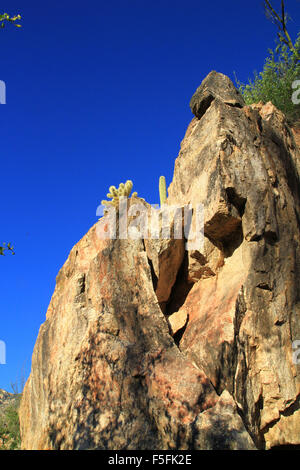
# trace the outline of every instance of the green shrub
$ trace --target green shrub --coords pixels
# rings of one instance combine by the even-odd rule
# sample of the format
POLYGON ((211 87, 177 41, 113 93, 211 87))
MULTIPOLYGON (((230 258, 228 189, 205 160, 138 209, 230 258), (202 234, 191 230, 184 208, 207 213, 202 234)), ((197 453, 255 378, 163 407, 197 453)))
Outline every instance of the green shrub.
POLYGON ((0 450, 15 450, 20 449, 20 442, 21 444, 20 434, 19 417, 18 412, 21 396, 22 395, 18 395, 13 401, 12 403, 8 405, 0 416, 0 450))
POLYGON ((243 84, 237 80, 238 87, 247 105, 260 102, 266 103, 270 101, 285 114, 290 124, 293 124, 300 119, 300 105, 292 103, 292 95, 295 90, 291 87, 295 80, 300 80, 300 65, 299 61, 300 49, 300 32, 294 46, 293 52, 285 45, 279 44, 275 52, 269 48, 269 56, 266 60, 264 66, 263 71, 259 73, 255 72, 253 81, 250 79, 248 84, 243 84))

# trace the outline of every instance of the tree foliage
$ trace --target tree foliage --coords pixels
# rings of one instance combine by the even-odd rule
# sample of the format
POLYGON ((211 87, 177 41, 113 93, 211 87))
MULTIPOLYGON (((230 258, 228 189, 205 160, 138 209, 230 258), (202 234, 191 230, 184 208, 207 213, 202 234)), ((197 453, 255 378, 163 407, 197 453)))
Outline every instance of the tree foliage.
POLYGON ((9 243, 2 243, 4 244, 0 245, 0 256, 5 254, 5 251, 10 251, 13 255, 15 254, 13 246, 9 243))
POLYGON ((19 14, 12 17, 11 17, 6 13, 2 13, 4 14, 0 14, 0 27, 3 28, 4 28, 6 23, 13 23, 16 27, 20 27, 22 26, 18 23, 16 23, 16 21, 21 19, 21 17, 19 14))
POLYGON ((0 450, 15 450, 20 449, 20 445, 21 441, 20 434, 19 415, 18 412, 21 398, 21 394, 15 396, 15 398, 12 402, 0 415, 0 450))
POLYGON ((259 73, 254 72, 254 79, 249 79, 248 84, 243 84, 237 80, 238 87, 248 105, 260 101, 264 103, 270 101, 287 116, 288 121, 291 125, 300 119, 300 105, 293 102, 292 97, 294 90, 293 85, 296 80, 300 80, 300 31, 294 43, 292 41, 287 29, 286 24, 289 18, 285 10, 284 0, 281 0, 281 13, 277 13, 271 4, 269 0, 265 0, 264 5, 267 17, 277 26, 279 30, 277 34, 277 46, 275 50, 269 49, 268 51, 269 55, 266 59, 264 64, 263 71, 259 73))

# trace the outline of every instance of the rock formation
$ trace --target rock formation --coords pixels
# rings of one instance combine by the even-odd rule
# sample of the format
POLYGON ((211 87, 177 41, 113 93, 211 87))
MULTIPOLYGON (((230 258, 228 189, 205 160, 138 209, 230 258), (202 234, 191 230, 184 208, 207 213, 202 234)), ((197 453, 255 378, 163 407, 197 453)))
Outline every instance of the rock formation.
MULTIPOLYGON (((184 239, 99 239, 99 227, 105 231, 105 220, 101 219, 75 246, 57 277, 56 287, 33 352, 31 373, 24 390, 20 412, 22 447, 28 449, 266 449, 300 444, 299 378, 300 366, 293 362, 293 342, 300 339, 300 256, 299 237, 300 219, 299 150, 284 117, 272 104, 247 106, 228 78, 212 71, 198 89, 190 103, 195 115, 188 128, 175 163, 174 177, 169 189, 168 205, 182 208, 187 205, 204 207, 204 242, 201 248, 186 244, 184 239)), ((194 208, 191 224, 193 230, 198 225, 194 208)), ((136 201, 145 202, 132 197, 129 208, 136 201)))

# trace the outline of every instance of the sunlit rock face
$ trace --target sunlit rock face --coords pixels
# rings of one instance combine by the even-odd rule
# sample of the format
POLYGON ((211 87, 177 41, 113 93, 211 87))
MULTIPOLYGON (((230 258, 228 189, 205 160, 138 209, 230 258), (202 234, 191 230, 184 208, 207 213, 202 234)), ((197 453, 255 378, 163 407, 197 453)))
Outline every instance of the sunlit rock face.
MULTIPOLYGON (((182 239, 100 239, 99 234, 103 218, 74 247, 57 277, 56 287, 34 349, 31 373, 24 390, 20 412, 22 448, 29 449, 267 449, 280 446, 300 444, 299 394, 300 390, 299 367, 295 362, 293 343, 300 338, 300 261, 299 238, 300 219, 299 150, 282 114, 272 104, 247 106, 227 76, 211 71, 190 101, 194 116, 182 141, 166 205, 182 208, 188 205, 193 208, 191 228, 197 233, 196 207, 203 207, 204 239, 199 248, 182 239)), ((136 202, 140 198, 131 198, 130 205, 136 202)))
MULTIPOLYGON (((194 283, 182 305, 173 315, 182 318, 189 317, 179 344, 181 350, 207 374, 218 394, 226 390, 232 394, 238 406, 245 425, 257 445, 262 448, 300 443, 299 396, 299 365, 293 363, 293 342, 300 338, 300 314, 299 187, 299 150, 282 114, 271 103, 242 107, 233 94, 232 101, 218 92, 221 83, 226 80, 220 73, 214 90, 212 81, 216 75, 213 71, 197 91, 195 100, 200 108, 202 99, 207 103, 207 82, 210 86, 211 101, 199 119, 195 117, 189 126, 176 162, 173 180, 169 189, 169 203, 203 204, 205 209, 204 229, 205 237, 204 249, 198 255, 199 280, 194 283)), ((197 271, 195 257, 188 256, 186 279, 197 271)))

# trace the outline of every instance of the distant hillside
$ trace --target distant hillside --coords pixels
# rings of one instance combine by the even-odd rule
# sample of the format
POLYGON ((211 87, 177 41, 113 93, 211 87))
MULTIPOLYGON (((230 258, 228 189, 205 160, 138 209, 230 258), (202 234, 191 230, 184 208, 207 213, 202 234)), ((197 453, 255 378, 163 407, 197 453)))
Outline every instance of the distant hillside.
POLYGON ((20 437, 19 422, 18 411, 20 402, 21 394, 16 394, 10 393, 0 388, 0 450, 14 450, 20 448, 20 437))
POLYGON ((10 405, 15 402, 18 395, 11 393, 8 392, 2 389, 0 389, 0 414, 3 414, 4 410, 6 409, 8 405, 10 405))

